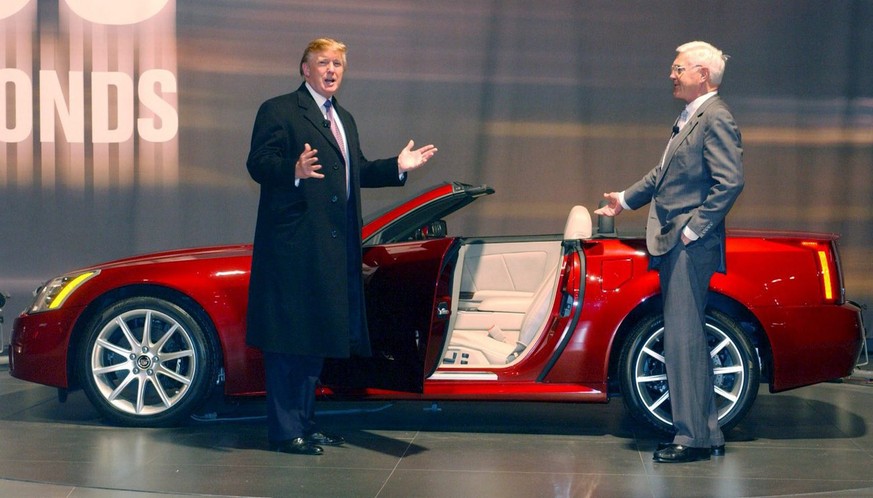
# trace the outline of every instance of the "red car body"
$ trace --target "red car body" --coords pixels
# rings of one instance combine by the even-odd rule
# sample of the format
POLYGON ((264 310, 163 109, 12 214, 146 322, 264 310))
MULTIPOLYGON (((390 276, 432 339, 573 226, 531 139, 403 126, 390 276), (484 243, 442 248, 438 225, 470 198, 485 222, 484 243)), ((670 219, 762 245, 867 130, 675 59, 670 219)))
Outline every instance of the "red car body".
MULTIPOLYGON (((661 407, 667 392, 660 368, 661 358, 641 344, 657 344, 660 305, 658 275, 649 269, 643 236, 617 236, 608 225, 593 234, 575 239, 548 235, 474 238, 446 236, 444 217, 493 189, 451 183, 440 185, 367 221, 363 234, 366 293, 374 358, 330 361, 325 370, 323 391, 337 397, 606 402, 612 395, 624 393, 634 414, 662 429, 669 429, 669 408, 661 407), (467 364, 452 358, 482 356, 475 347, 451 346, 460 318, 513 315, 483 315, 475 292, 457 287, 468 278, 457 266, 501 260, 527 273, 526 261, 539 258, 540 249, 554 253, 558 268, 536 337, 514 361, 467 364), (472 261, 470 252, 487 254, 472 261)), ((67 390, 84 386, 101 412, 114 422, 136 425, 172 424, 195 411, 207 396, 205 386, 194 404, 183 406, 174 399, 195 396, 176 385, 152 411, 146 402, 120 411, 113 406, 123 377, 137 371, 138 351, 130 354, 130 362, 103 348, 113 318, 99 319, 114 303, 143 296, 171 303, 187 313, 213 345, 216 362, 193 373, 191 364, 169 367, 189 382, 208 371, 209 384, 218 383, 226 396, 256 396, 265 391, 261 353, 245 345, 245 324, 251 245, 240 245, 164 252, 114 261, 70 273, 67 281, 84 272, 95 272, 72 290, 61 289, 63 302, 49 310, 36 303, 15 320, 9 366, 14 377, 67 390), (85 380, 104 376, 109 368, 125 373, 113 375, 102 395, 85 380)), ((857 360, 865 333, 859 307, 845 299, 835 235, 810 233, 730 230, 727 245, 727 273, 712 278, 709 306, 715 314, 715 330, 730 329, 728 344, 739 352, 715 363, 725 377, 723 425, 735 425, 752 405, 760 378, 776 392, 850 375, 857 360)), ((470 338, 493 341, 478 331, 467 331, 470 338)), ((151 366, 149 357, 142 358, 144 368, 151 366)))

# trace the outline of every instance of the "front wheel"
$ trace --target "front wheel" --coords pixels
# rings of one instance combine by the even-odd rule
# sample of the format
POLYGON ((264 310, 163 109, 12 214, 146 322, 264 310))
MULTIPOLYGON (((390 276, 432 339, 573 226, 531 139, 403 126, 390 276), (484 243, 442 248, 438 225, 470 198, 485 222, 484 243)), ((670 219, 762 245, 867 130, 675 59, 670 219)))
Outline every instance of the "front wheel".
MULTIPOLYGON (((656 315, 643 320, 632 331, 623 349, 620 361, 622 392, 625 403, 634 417, 664 432, 673 433, 672 417, 663 346, 663 315, 656 315)), ((736 425, 747 413, 756 398, 760 381, 760 367, 755 349, 737 324, 725 314, 711 309, 707 312, 706 331, 713 366, 715 399, 721 428, 726 431, 736 425)))
POLYGON ((189 416, 207 397, 218 369, 216 349, 198 322, 184 309, 166 300, 148 297, 136 297, 117 302, 102 311, 91 324, 81 345, 77 363, 81 384, 88 398, 101 414, 111 422, 128 426, 164 426, 177 424, 189 416))

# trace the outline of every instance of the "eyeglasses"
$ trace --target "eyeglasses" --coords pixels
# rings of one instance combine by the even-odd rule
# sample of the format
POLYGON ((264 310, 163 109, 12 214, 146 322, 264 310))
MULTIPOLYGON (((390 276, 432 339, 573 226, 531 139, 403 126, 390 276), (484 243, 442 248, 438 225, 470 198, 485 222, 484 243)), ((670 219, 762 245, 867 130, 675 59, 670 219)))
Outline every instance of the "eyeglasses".
MULTIPOLYGON (((672 65, 671 68, 671 73, 669 74, 674 74, 674 72, 677 76, 681 76, 688 68, 678 65, 672 65)), ((691 69, 695 68, 702 67, 701 65, 696 65, 691 67, 691 69)))

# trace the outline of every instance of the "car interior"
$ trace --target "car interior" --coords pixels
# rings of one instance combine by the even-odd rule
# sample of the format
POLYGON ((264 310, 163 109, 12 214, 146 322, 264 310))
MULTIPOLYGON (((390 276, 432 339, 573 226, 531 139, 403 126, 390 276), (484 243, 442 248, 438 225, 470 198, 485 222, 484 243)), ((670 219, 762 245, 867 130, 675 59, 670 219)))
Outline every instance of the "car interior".
POLYGON ((504 366, 518 361, 525 356, 529 345, 535 343, 545 328, 554 306, 564 251, 563 241, 592 238, 592 222, 588 210, 582 206, 575 206, 568 216, 562 238, 554 237, 514 239, 510 238, 474 238, 462 240, 453 281, 461 284, 453 286, 453 307, 449 326, 450 334, 443 352, 442 366, 474 368, 504 366))

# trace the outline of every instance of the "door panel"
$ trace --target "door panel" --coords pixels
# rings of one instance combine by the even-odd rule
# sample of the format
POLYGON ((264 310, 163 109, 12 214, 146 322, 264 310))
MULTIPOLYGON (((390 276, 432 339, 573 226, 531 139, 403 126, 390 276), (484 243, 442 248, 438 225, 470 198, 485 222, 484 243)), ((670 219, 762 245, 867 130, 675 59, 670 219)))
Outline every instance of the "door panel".
POLYGON ((453 247, 457 244, 453 238, 444 238, 384 245, 365 248, 363 260, 368 323, 373 354, 371 358, 356 357, 345 360, 330 360, 326 362, 322 380, 336 391, 346 388, 373 388, 413 392, 422 392, 424 378, 434 369, 440 353, 429 352, 429 348, 441 350, 449 315, 439 309, 450 309, 449 283, 444 275, 451 275, 453 247))

